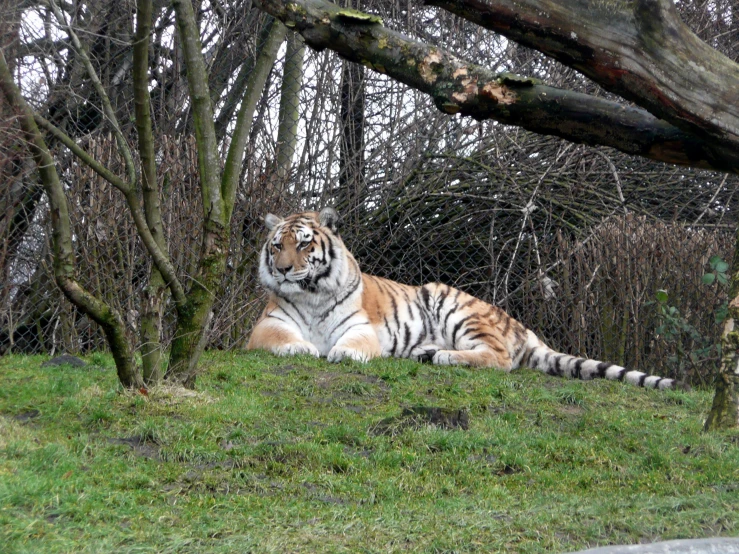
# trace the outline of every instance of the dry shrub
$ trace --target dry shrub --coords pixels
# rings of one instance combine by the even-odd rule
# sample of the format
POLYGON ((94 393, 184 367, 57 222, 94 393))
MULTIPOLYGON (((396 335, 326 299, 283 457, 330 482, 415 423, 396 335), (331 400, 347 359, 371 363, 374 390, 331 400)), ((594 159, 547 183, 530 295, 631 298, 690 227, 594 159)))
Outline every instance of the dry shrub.
MULTIPOLYGON (((75 242, 78 278, 83 286, 119 311, 133 328, 137 329, 143 287, 147 285, 151 268, 151 261, 139 238, 123 197, 118 191, 88 167, 72 160, 63 176, 70 201, 69 208, 75 242)), ((241 188, 234 211, 231 230, 232 246, 222 292, 217 296, 209 338, 210 348, 230 348, 244 345, 250 328, 260 311, 262 300, 257 284, 258 250, 263 233, 263 215, 271 211, 284 214, 294 211, 281 184, 272 177, 268 169, 263 168, 251 184, 241 188)), ((201 239, 202 204, 198 180, 197 151, 193 137, 164 137, 159 151, 162 218, 171 258, 185 287, 189 287, 197 266, 201 239)), ((107 349, 103 331, 74 309, 53 284, 53 276, 46 271, 53 265, 49 259, 46 265, 40 263, 26 295, 16 297, 17 310, 27 317, 30 328, 38 327, 38 344, 20 351, 49 351, 86 352, 107 349), (46 312, 54 309, 53 322, 50 326, 46 312)), ((125 172, 111 136, 90 138, 85 147, 93 157, 120 174, 125 172)), ((165 308, 162 342, 166 348, 171 342, 175 321, 172 303, 165 308)), ((42 223, 50 233, 45 214, 42 223)))
POLYGON ((713 254, 729 260, 733 246, 733 235, 728 229, 698 228, 652 220, 646 217, 630 215, 611 218, 595 228, 587 239, 579 241, 567 239, 558 233, 549 253, 556 260, 547 275, 556 282, 554 299, 545 300, 540 286, 531 286, 527 325, 540 330, 557 348, 599 359, 612 361, 635 368, 704 383, 710 382, 716 359, 680 367, 669 360, 680 347, 686 353, 697 349, 702 345, 690 337, 657 337, 657 328, 660 323, 655 295, 662 288, 669 293, 668 304, 677 308, 682 317, 694 327, 707 343, 718 344, 721 329, 715 320, 715 310, 726 298, 726 290, 719 284, 705 285, 700 278, 709 270, 708 261, 713 254))

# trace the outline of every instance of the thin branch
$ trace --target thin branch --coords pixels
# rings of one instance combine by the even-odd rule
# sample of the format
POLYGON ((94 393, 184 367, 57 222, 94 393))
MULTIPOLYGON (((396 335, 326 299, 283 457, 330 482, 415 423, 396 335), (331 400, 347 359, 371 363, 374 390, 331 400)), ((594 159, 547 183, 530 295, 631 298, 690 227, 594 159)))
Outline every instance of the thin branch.
POLYGON ((34 113, 34 118, 37 124, 49 132, 82 161, 123 194, 126 200, 134 220, 137 230, 155 265, 160 270, 172 292, 175 301, 178 305, 186 302, 184 290, 177 276, 176 271, 165 252, 160 249, 148 226, 136 192, 133 186, 119 177, 91 156, 70 137, 40 115, 34 113))
POLYGON ((271 19, 268 35, 257 56, 257 60, 242 99, 231 143, 229 148, 223 173, 221 190, 225 205, 226 215, 226 220, 230 220, 241 166, 244 156, 246 144, 250 133, 255 107, 261 95, 280 46, 284 40, 287 29, 281 22, 271 19))
POLYGON ((129 183, 137 183, 136 172, 133 157, 127 142, 123 134, 109 98, 102 83, 99 78, 84 47, 72 27, 67 21, 63 13, 54 0, 45 0, 53 12, 58 22, 66 31, 77 53, 82 61, 84 66, 96 92, 99 96, 103 105, 103 111, 110 123, 114 133, 121 154, 124 160, 127 169, 129 183))
POLYGON ((191 0, 172 0, 185 62, 188 85, 190 95, 196 140, 198 147, 198 161, 204 214, 211 221, 223 226, 226 221, 221 190, 220 165, 210 93, 208 86, 208 73, 203 56, 199 32, 191 0))

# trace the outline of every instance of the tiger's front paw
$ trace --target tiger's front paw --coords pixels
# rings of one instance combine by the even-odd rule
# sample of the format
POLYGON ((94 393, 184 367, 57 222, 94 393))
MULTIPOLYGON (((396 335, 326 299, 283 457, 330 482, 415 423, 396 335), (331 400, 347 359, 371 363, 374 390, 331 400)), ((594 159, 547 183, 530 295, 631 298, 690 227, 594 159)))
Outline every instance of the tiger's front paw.
POLYGON ((428 363, 433 362, 434 356, 441 348, 435 345, 425 345, 413 349, 410 353, 409 358, 423 363, 428 363))
POLYGON ((366 352, 345 347, 334 346, 328 354, 327 359, 330 362, 339 362, 345 359, 351 359, 360 362, 367 362, 373 357, 366 352))
POLYGON ((434 365, 456 365, 460 363, 460 362, 457 358, 455 351, 445 350, 439 350, 433 354, 432 360, 434 365))
POLYGON ((296 343, 290 343, 273 348, 274 353, 281 356, 286 356, 306 354, 316 357, 316 358, 320 357, 320 353, 314 345, 308 342, 300 342, 296 343))

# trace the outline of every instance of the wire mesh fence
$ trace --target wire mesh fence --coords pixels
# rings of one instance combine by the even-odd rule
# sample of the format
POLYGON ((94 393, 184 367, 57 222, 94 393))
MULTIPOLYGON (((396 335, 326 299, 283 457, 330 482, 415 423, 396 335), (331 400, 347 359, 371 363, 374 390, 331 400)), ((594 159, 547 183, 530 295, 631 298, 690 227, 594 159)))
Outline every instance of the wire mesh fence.
MULTIPOLYGON (((265 235, 262 216, 335 206, 342 215, 341 235, 365 271, 414 285, 439 280, 501 306, 559 350, 706 384, 717 363, 721 310, 727 294, 721 279, 703 279, 706 273, 719 273, 715 262, 732 258, 739 177, 656 164, 608 150, 586 147, 500 125, 441 114, 430 99, 380 74, 343 61, 329 51, 313 52, 290 35, 275 62, 254 115, 231 223, 231 251, 208 333, 209 349, 243 348, 265 301, 257 278, 258 252, 265 235), (294 140, 285 141, 282 129, 294 123, 294 140)), ((106 348, 103 332, 65 299, 54 284, 49 208, 11 112, 0 110, 0 245, 0 353, 85 353, 106 348)), ((73 229, 78 278, 83 286, 117 309, 134 330, 138 324, 151 266, 120 192, 58 145, 52 144, 66 192, 73 229)), ((171 13, 163 8, 155 22, 156 77, 151 86, 162 216, 170 255, 185 287, 194 276, 201 245, 202 200, 199 186, 198 159, 171 13)), ((383 16, 386 24, 494 69, 533 75, 555 85, 593 92, 596 87, 567 68, 454 17, 420 5, 376 2, 358 6, 383 16)), ((60 68, 58 61, 75 59, 67 45, 17 56, 15 71, 27 93, 37 92, 38 106, 57 119, 94 158, 121 175, 126 172, 114 139, 106 128, 95 97, 78 72, 60 68)), ((225 12, 202 5, 203 39, 210 65, 212 99, 223 152, 228 147, 240 91, 259 54, 266 19, 248 3, 235 3, 225 12)), ((131 121, 130 83, 123 77, 130 68, 130 13, 117 14, 114 24, 103 25, 116 9, 113 2, 80 14, 74 24, 91 39, 90 48, 122 122, 131 121)), ((724 28, 693 5, 682 7, 704 36, 733 59, 739 58, 737 31, 724 28)), ((17 44, 26 45, 48 33, 48 13, 41 7, 18 13, 17 44)), ((165 301, 162 344, 169 345, 174 331, 174 305, 165 301)), ((123 128, 135 145, 133 124, 123 128)))

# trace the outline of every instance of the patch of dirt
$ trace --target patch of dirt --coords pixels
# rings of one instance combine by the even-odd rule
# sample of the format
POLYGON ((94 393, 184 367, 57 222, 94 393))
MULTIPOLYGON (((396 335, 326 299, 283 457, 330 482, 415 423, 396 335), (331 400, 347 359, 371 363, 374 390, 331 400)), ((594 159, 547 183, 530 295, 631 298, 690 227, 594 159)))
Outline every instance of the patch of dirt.
POLYGON ((328 504, 344 505, 347 504, 347 501, 341 498, 335 496, 324 494, 319 494, 324 491, 318 486, 310 483, 303 483, 302 486, 312 493, 311 498, 318 501, 328 504))
POLYGON ((419 429, 427 425, 432 425, 442 429, 454 429, 469 430, 469 415, 467 410, 455 410, 437 407, 415 406, 417 407, 404 408, 400 415, 383 419, 370 429, 371 434, 377 436, 381 435, 394 436, 408 429, 419 429))
POLYGON ((39 417, 40 413, 39 410, 33 409, 18 414, 12 417, 14 420, 19 422, 24 423, 39 417))
POLYGON ((351 447, 346 445, 343 450, 345 454, 353 456, 357 456, 365 458, 369 458, 374 452, 374 450, 369 448, 360 449, 351 447))
POLYGON ((159 452, 159 446, 156 441, 149 437, 143 436, 131 436, 133 437, 121 438, 111 438, 107 441, 112 444, 117 444, 126 445, 132 448, 133 452, 138 456, 158 461, 162 461, 159 452))
POLYGON ((65 354, 51 359, 41 364, 41 368, 59 366, 64 365, 68 365, 74 367, 84 367, 88 365, 86 362, 72 355, 65 354))
POLYGON ((577 416, 581 415, 586 411, 582 407, 575 405, 565 405, 559 407, 559 411, 564 414, 569 415, 577 416))
POLYGON ((501 469, 495 473, 500 476, 514 474, 519 473, 523 470, 521 468, 515 465, 504 464, 501 469))
POLYGON ((287 364, 282 366, 277 367, 271 370, 271 373, 278 375, 287 375, 295 372, 306 371, 312 371, 312 369, 306 366, 302 365, 287 364))

